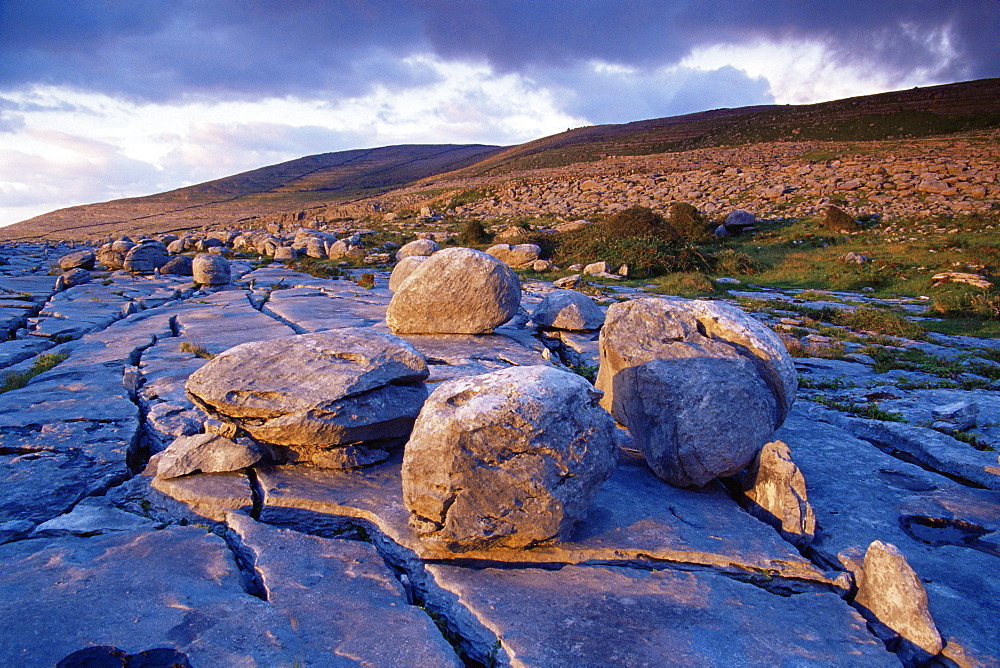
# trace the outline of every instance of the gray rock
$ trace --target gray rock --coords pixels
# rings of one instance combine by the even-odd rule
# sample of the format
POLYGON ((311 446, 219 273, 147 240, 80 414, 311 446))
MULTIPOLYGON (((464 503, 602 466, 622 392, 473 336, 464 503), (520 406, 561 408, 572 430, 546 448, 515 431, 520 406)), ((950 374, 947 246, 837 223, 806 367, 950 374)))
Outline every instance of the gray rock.
POLYGON ((596 491, 615 467, 615 430, 612 418, 598 406, 599 393, 578 375, 548 367, 536 366, 513 368, 443 383, 432 393, 421 412, 405 450, 403 466, 403 496, 415 527, 425 540, 441 542, 457 550, 490 546, 526 547, 554 540, 566 540, 585 514, 596 491))
POLYGON ((65 272, 77 268, 87 270, 93 270, 96 262, 96 256, 94 252, 88 249, 71 252, 59 259, 59 268, 65 272))
POLYGON ((581 293, 571 290, 557 290, 546 295, 532 315, 532 320, 536 325, 574 331, 598 330, 604 323, 604 313, 590 297, 581 293))
POLYGON ((928 608, 927 594, 920 579, 910 566, 905 558, 894 545, 874 540, 867 549, 861 569, 854 574, 859 588, 854 601, 871 620, 885 626, 905 641, 898 651, 902 658, 922 663, 939 654, 943 648, 943 642, 928 608))
POLYGON ((978 416, 979 408, 975 402, 969 401, 959 401, 941 406, 937 406, 932 410, 933 428, 946 433, 952 433, 958 431, 964 431, 976 425, 978 416))
POLYGON ((180 437, 173 442, 161 453, 156 474, 165 478, 173 478, 199 471, 205 473, 216 473, 236 471, 253 465, 259 461, 263 455, 255 443, 249 439, 239 438, 234 440, 218 434, 206 433, 180 437))
POLYGON ((393 292, 397 291, 402 284, 429 256, 419 255, 404 256, 394 267, 390 276, 389 283, 389 290, 393 292))
POLYGON ((438 244, 433 239, 418 239, 402 246, 397 252, 395 257, 398 262, 408 257, 421 256, 429 256, 439 250, 438 244))
POLYGON ((467 248, 449 248, 436 253, 423 263, 399 286, 387 309, 386 320, 390 329, 396 334, 433 334, 437 333, 478 334, 488 333, 516 315, 520 302, 521 292, 518 278, 507 265, 485 253, 467 248))
POLYGON ((157 528, 157 523, 149 518, 120 510, 109 504, 105 497, 87 497, 79 502, 71 511, 40 524, 32 532, 32 537, 74 535, 89 536, 98 534, 127 531, 145 530, 157 528))
MULTIPOLYGON (((192 276, 193 272, 192 261, 189 257, 182 255, 175 255, 166 263, 160 269, 161 275, 192 276)), ((172 243, 179 243, 179 240, 172 243)))
POLYGON ((90 281, 92 277, 91 273, 85 269, 81 268, 74 268, 66 271, 58 277, 55 286, 57 291, 62 290, 81 285, 90 281))
POLYGON ((587 264, 583 269, 583 274, 588 275, 597 275, 610 274, 613 269, 609 263, 603 261, 587 264))
POLYGON ((557 288, 564 289, 574 289, 579 286, 582 281, 582 276, 579 274, 574 274, 553 281, 553 285, 557 288))
POLYGON ((130 242, 126 243, 121 241, 103 245, 96 253, 97 261, 104 265, 109 269, 114 270, 122 269, 127 253, 134 246, 130 242))
POLYGON ((780 440, 766 444, 750 466, 743 480, 743 492, 750 502, 749 512, 777 529, 784 538, 799 547, 805 547, 811 542, 816 530, 816 521, 814 512, 808 501, 807 485, 804 477, 792 459, 789 447, 780 440))
POLYGON ((348 445, 360 441, 393 439, 407 436, 426 394, 421 381, 429 375, 423 358, 411 345, 392 335, 369 329, 345 328, 269 341, 245 343, 219 355, 188 377, 186 389, 205 409, 225 420, 234 422, 259 439, 298 450, 301 459, 330 462, 317 454, 331 447, 348 445))
POLYGON ((165 245, 158 241, 150 239, 145 239, 129 250, 124 259, 122 266, 126 271, 139 274, 151 274, 169 261, 170 256, 165 245))
POLYGON ((228 285, 231 280, 231 270, 229 261, 220 255, 208 253, 201 253, 196 256, 192 262, 192 273, 194 282, 204 285, 228 285))
POLYGON ((287 262, 294 261, 298 256, 297 250, 290 247, 282 246, 277 246, 268 254, 273 256, 273 259, 277 262, 287 262))
POLYGON ((541 251, 540 247, 534 244, 519 244, 515 245, 505 244, 497 244, 487 249, 487 253, 493 256, 512 267, 517 268, 522 268, 530 266, 539 259, 541 251))

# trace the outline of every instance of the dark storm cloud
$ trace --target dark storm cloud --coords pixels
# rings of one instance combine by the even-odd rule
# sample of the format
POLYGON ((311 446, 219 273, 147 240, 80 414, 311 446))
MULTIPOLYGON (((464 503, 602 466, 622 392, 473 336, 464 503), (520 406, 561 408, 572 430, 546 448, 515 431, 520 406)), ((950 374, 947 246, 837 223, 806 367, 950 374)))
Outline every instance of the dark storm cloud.
POLYGON ((434 74, 399 63, 400 56, 432 51, 442 57, 487 61, 502 72, 545 68, 571 70, 590 59, 649 68, 675 63, 697 45, 787 38, 824 40, 842 60, 871 65, 901 78, 917 68, 931 68, 940 80, 1000 76, 1000 53, 995 31, 1000 19, 998 0, 910 0, 805 2, 801 0, 617 0, 409 0, 286 0, 237 2, 134 0, 120 1, 0 0, 0 89, 12 90, 33 84, 59 84, 148 100, 168 100, 191 96, 232 97, 297 94, 361 94, 376 83, 394 88, 420 84, 434 74), (944 70, 941 66, 938 45, 926 43, 927 34, 948 27, 957 56, 944 70))

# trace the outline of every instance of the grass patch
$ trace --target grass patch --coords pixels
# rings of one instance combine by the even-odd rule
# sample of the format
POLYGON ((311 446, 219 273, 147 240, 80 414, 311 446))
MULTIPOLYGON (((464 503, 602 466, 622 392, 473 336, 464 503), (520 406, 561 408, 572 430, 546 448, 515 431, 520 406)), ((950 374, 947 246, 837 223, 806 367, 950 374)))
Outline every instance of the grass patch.
POLYGON ((366 289, 373 289, 375 286, 375 275, 371 273, 362 273, 355 283, 360 287, 366 289))
POLYGON ((955 439, 967 444, 980 451, 995 451, 994 447, 984 441, 980 440, 983 435, 967 432, 958 431, 950 434, 955 439))
POLYGON ((62 352, 60 353, 50 353, 39 355, 35 360, 32 366, 28 370, 19 372, 10 372, 5 375, 0 386, 0 393, 3 393, 22 388, 34 377, 51 369, 69 357, 69 352, 62 352))
POLYGON ((835 410, 852 414, 868 419, 873 419, 882 421, 903 422, 905 421, 904 417, 900 414, 894 412, 886 411, 880 408, 873 402, 861 405, 852 404, 841 402, 825 397, 811 397, 808 400, 818 403, 835 410))
POLYGON ((862 353, 871 356, 876 362, 874 369, 875 373, 879 374, 894 370, 901 370, 926 373, 948 379, 955 380, 963 373, 968 370, 968 366, 960 360, 946 360, 924 352, 918 349, 893 349, 877 346, 869 346, 861 350, 862 353))
POLYGON ((897 313, 877 308, 859 308, 854 310, 841 312, 834 318, 834 322, 852 329, 872 332, 886 335, 903 337, 911 339, 923 339, 926 335, 922 327, 918 324, 897 313))
POLYGON ((206 359, 214 359, 215 355, 212 354, 202 345, 188 341, 183 341, 180 345, 180 352, 189 353, 195 355, 195 357, 206 359))

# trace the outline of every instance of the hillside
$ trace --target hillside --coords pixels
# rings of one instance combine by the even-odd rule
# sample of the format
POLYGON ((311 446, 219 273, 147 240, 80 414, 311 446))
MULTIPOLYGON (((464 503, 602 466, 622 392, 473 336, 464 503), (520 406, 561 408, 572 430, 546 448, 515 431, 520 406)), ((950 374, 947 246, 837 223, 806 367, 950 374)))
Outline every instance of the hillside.
POLYGON ((195 229, 207 226, 259 226, 263 223, 362 216, 375 212, 374 204, 386 204, 396 209, 417 207, 429 198, 407 194, 434 191, 458 194, 475 182, 499 183, 522 178, 532 170, 578 167, 577 172, 596 168, 598 160, 673 156, 666 162, 705 162, 740 167, 731 155, 734 148, 793 143, 803 148, 792 153, 820 158, 850 142, 871 143, 869 152, 882 150, 875 142, 900 152, 924 140, 973 133, 984 134, 1000 128, 1000 79, 989 79, 846 99, 813 105, 759 106, 709 111, 675 117, 579 128, 511 147, 472 145, 409 145, 320 154, 157 195, 68 208, 45 214, 0 230, 0 239, 80 238, 130 233, 157 233, 195 229))
POLYGON ((482 145, 401 145, 314 155, 212 181, 159 194, 67 208, 46 214, 0 229, 0 236, 11 239, 52 238, 81 238, 119 233, 157 233, 201 228, 206 225, 232 225, 255 216, 292 211, 332 201, 341 201, 378 194, 434 174, 458 169, 487 157, 501 148, 482 145))

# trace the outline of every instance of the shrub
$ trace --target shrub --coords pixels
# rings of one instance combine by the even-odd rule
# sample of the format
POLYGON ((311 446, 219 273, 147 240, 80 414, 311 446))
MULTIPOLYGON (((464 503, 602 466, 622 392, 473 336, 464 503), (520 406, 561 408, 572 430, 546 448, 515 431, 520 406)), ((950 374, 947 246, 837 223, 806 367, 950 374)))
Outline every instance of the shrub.
POLYGON ((216 356, 209 352, 205 346, 189 341, 183 341, 180 345, 179 351, 192 354, 196 357, 204 359, 212 359, 216 356))
POLYGON ((477 220, 469 220, 464 225, 462 230, 457 238, 459 243, 463 246, 470 247, 488 244, 492 239, 492 235, 489 234, 481 222, 477 220))
POLYGON ((756 265, 752 258, 746 253, 729 248, 720 251, 713 256, 712 261, 714 270, 719 273, 734 274, 752 274, 756 269, 756 265))
POLYGON ((690 203, 676 202, 671 204, 668 210, 668 224, 681 238, 691 241, 702 240, 709 237, 709 229, 701 213, 690 203))
POLYGON ((666 240, 678 240, 680 236, 663 217, 647 207, 639 206, 634 206, 617 213, 596 225, 596 232, 620 238, 646 237, 650 236, 662 238, 666 240))
POLYGON ((357 285, 365 289, 371 289, 375 287, 375 275, 371 273, 363 273, 357 280, 357 285))

